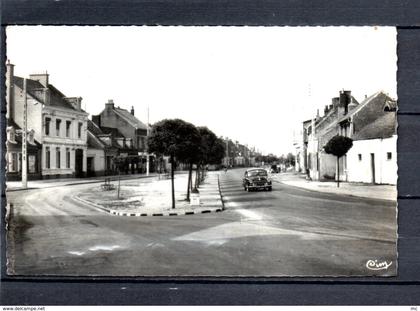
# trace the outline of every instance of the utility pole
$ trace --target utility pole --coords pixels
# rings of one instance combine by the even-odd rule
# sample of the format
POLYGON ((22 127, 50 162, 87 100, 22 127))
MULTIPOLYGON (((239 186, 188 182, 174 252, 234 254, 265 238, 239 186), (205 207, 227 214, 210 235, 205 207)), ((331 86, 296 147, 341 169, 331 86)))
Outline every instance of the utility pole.
POLYGON ((146 175, 149 176, 150 170, 150 162, 149 149, 148 145, 149 131, 149 105, 147 108, 147 129, 146 146, 146 175))
POLYGON ((226 137, 226 167, 229 167, 230 162, 229 157, 229 153, 228 148, 229 148, 228 144, 229 140, 228 142, 228 137, 226 137))
POLYGON ((27 187, 27 82, 26 78, 24 78, 23 83, 23 95, 24 99, 23 106, 23 121, 22 140, 22 186, 25 190, 27 187))

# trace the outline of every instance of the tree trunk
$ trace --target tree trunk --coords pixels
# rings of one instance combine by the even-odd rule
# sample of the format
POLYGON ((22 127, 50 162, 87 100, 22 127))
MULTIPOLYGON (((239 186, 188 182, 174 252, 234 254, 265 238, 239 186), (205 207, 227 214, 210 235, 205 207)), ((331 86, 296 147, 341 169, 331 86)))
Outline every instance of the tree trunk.
POLYGON ((175 209, 175 196, 174 179, 174 169, 175 167, 174 162, 174 158, 171 154, 170 161, 171 159, 171 183, 172 201, 172 209, 175 209))
POLYGON ((120 170, 118 170, 118 186, 117 195, 117 199, 120 199, 120 170))
POLYGON ((340 185, 340 177, 339 162, 339 157, 337 157, 337 187, 341 186, 340 185))
POLYGON ((197 189, 199 186, 199 164, 197 164, 195 178, 195 184, 194 188, 197 189))
POLYGON ((190 201, 190 191, 192 175, 192 168, 193 164, 191 163, 190 162, 189 169, 188 179, 187 192, 187 201, 190 201))

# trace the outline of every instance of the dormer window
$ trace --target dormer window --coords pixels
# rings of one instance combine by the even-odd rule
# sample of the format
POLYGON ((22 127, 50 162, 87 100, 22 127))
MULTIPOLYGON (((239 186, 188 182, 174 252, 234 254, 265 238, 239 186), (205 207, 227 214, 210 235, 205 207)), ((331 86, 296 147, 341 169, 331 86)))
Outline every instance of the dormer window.
POLYGON ((385 103, 384 107, 384 111, 387 112, 396 111, 396 102, 394 101, 387 100, 385 103))
POLYGON ((10 142, 16 143, 15 139, 16 133, 14 127, 10 126, 7 129, 7 140, 10 142))
POLYGON ((28 133, 27 137, 28 143, 32 144, 33 146, 35 143, 34 138, 34 134, 35 132, 32 128, 28 133))

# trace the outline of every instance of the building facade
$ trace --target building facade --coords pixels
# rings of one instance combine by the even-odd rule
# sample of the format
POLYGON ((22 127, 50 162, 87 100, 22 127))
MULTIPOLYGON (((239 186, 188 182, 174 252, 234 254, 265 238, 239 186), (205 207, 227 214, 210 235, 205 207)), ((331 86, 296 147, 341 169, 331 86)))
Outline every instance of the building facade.
MULTIPOLYGON (((109 146, 115 147, 116 151, 105 156, 106 161, 105 166, 107 172, 111 169, 116 169, 112 162, 115 154, 121 158, 125 158, 122 171, 127 174, 132 173, 145 173, 147 162, 147 143, 148 125, 138 120, 135 116, 134 108, 132 107, 130 112, 124 109, 115 106, 113 100, 109 100, 105 105, 105 109, 98 115, 91 116, 93 123, 98 127, 103 134, 97 137, 104 142, 108 141, 109 146)), ((155 160, 153 156, 149 156, 149 163, 150 171, 153 171, 155 166, 155 160)))
POLYGON ((396 102, 383 92, 378 92, 366 98, 360 103, 355 100, 350 91, 341 91, 338 97, 332 99, 332 104, 325 107, 324 117, 317 116, 309 122, 303 122, 303 138, 306 157, 306 170, 310 178, 314 180, 334 180, 339 176, 342 181, 396 184, 396 102), (353 139, 353 146, 346 155, 340 158, 339 170, 337 172, 336 157, 326 153, 323 148, 331 138, 336 135, 346 136, 353 139))
POLYGON ((14 76, 14 65, 7 63, 7 95, 8 119, 13 121, 21 128, 23 124, 24 106, 25 95, 27 100, 27 129, 34 132, 34 140, 42 145, 41 157, 36 160, 40 163, 41 178, 74 177, 82 177, 86 175, 87 129, 87 113, 81 109, 81 97, 67 97, 57 89, 49 83, 49 77, 48 73, 30 75, 29 79, 26 79, 26 95, 23 90, 24 78, 14 76))

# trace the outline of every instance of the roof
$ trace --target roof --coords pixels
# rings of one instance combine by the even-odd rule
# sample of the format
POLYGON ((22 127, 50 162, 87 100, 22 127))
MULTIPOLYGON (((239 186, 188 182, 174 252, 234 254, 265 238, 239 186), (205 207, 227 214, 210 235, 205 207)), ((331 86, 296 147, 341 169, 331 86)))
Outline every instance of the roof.
POLYGON ((126 110, 121 108, 114 108, 114 111, 118 114, 124 119, 131 125, 136 128, 141 129, 147 130, 147 125, 142 122, 136 118, 136 117, 126 110))
POLYGON ((87 142, 88 148, 99 149, 104 149, 105 145, 105 144, 100 141, 93 133, 88 130, 87 142))
POLYGON ((95 135, 99 135, 104 134, 104 133, 99 126, 94 123, 94 122, 89 119, 88 118, 87 124, 88 130, 91 132, 95 135))
POLYGON ((353 140, 362 140, 383 138, 387 138, 391 137, 396 134, 396 116, 395 112, 388 112, 378 118, 373 122, 366 125, 353 136, 353 140))
POLYGON ((48 88, 50 91, 50 103, 48 103, 52 106, 56 106, 69 109, 76 110, 65 98, 64 94, 63 94, 56 88, 52 85, 50 84, 49 83, 48 88))
MULTIPOLYGON (((73 110, 77 110, 65 99, 65 95, 52 85, 48 83, 48 89, 50 93, 50 100, 49 105, 52 106, 64 108, 73 110)), ((26 79, 27 87, 27 93, 41 103, 45 104, 44 99, 35 91, 40 91, 46 89, 39 81, 30 79, 26 79)), ((14 76, 13 78, 14 84, 18 86, 19 88, 23 89, 23 77, 14 76)), ((80 111, 84 112, 82 109, 80 111)))
MULTIPOLYGON (((12 127, 16 130, 22 130, 20 126, 15 123, 13 119, 7 119, 7 126, 11 126, 12 127)), ((16 131, 15 137, 15 141, 19 144, 23 143, 22 142, 22 134, 17 132, 16 131)), ((34 138, 35 146, 39 148, 41 148, 41 144, 34 138)), ((28 146, 30 145, 29 143, 28 146)))

